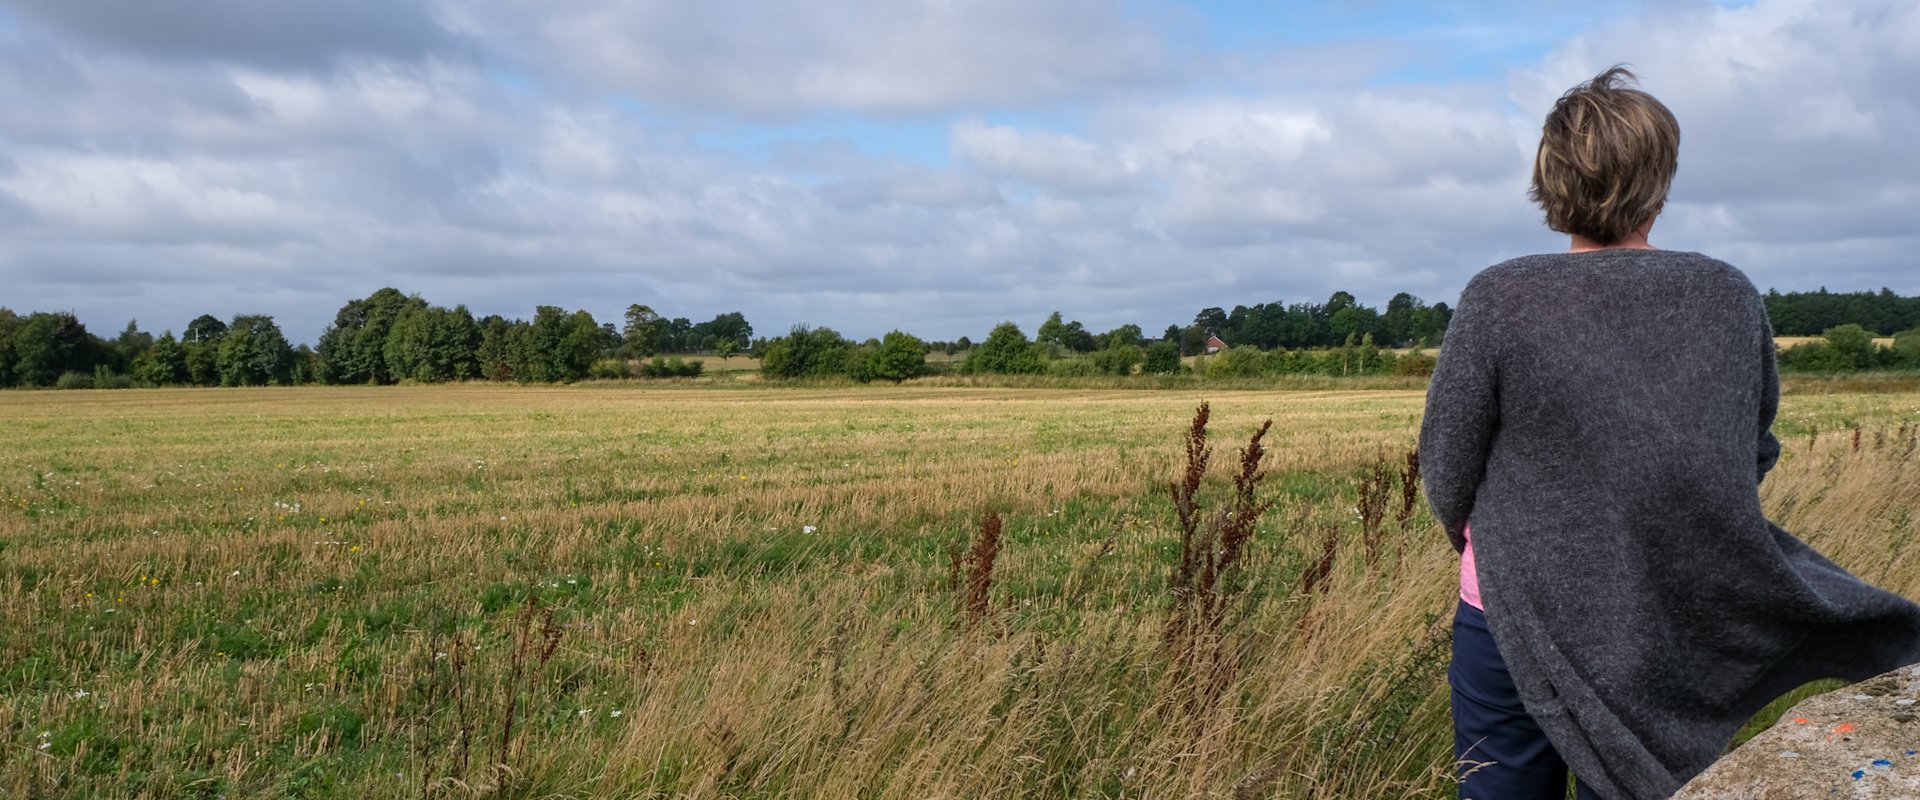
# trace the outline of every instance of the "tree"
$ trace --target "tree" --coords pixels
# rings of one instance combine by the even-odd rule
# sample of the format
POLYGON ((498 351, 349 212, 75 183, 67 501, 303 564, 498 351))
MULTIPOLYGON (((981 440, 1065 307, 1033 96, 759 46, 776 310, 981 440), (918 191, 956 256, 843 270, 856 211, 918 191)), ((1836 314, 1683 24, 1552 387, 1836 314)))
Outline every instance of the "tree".
POLYGON ((1205 353, 1209 336, 1208 330, 1196 324, 1185 329, 1182 333, 1179 341, 1181 354, 1186 355, 1200 355, 1205 353))
POLYGON ((391 286, 378 290, 366 298, 350 301, 337 312, 335 320, 322 334, 316 348, 324 366, 323 375, 330 384, 390 384, 396 379, 390 370, 386 356, 386 341, 393 324, 404 310, 413 307, 425 307, 425 301, 416 296, 410 298, 391 286))
POLYGON ((735 343, 736 349, 750 344, 752 337, 752 328, 742 313, 736 311, 719 314, 712 320, 693 326, 692 334, 696 337, 704 339, 710 337, 710 342, 706 346, 717 350, 721 342, 730 340, 735 343))
POLYGON ((226 334, 218 343, 216 361, 221 385, 228 386, 253 386, 290 383, 293 351, 270 315, 240 315, 235 317, 226 334))
POLYGON ((1211 307, 1202 310, 1194 317, 1193 326, 1201 330, 1203 343, 1207 335, 1223 334, 1227 332, 1229 327, 1229 321, 1227 315, 1221 308, 1211 307))
POLYGON ((226 323, 209 314, 203 314, 193 320, 188 324, 182 337, 182 342, 188 344, 214 342, 224 336, 228 330, 226 323))
POLYGON ((1858 369, 1873 366, 1877 346, 1871 333, 1855 323, 1831 327, 1823 332, 1823 336, 1837 366, 1841 369, 1858 369))
POLYGON ((1126 341, 1122 338, 1093 353, 1089 358, 1094 369, 1101 374, 1127 376, 1132 374, 1134 366, 1142 362, 1144 355, 1140 345, 1126 341))
POLYGON ((73 314, 65 312, 34 312, 22 321, 11 337, 11 348, 14 354, 14 377, 19 385, 36 386, 52 386, 65 371, 91 373, 102 360, 102 348, 73 314))
POLYGON ((135 359, 148 350, 154 343, 154 338, 151 334, 139 330, 136 320, 130 320, 125 328, 111 343, 111 359, 115 368, 122 371, 128 370, 135 359))
POLYGON ((1034 337, 1033 341, 1042 344, 1054 344, 1066 347, 1067 326, 1063 320, 1061 311, 1054 311, 1049 316, 1038 328, 1034 337))
POLYGON ((631 304, 625 314, 625 327, 622 334, 621 355, 631 359, 645 359, 659 350, 659 341, 662 336, 662 319, 650 306, 639 304, 631 304))
POLYGON ((1899 363, 1904 366, 1913 367, 1920 367, 1920 326, 1912 329, 1899 332, 1894 337, 1894 351, 1899 363))
POLYGON ((971 350, 963 363, 962 371, 971 374, 991 373, 998 374, 1033 374, 1045 371, 1045 360, 1037 348, 1013 322, 1003 322, 992 329, 986 340, 971 350))
POLYGON ((1149 345, 1144 355, 1143 372, 1148 374, 1169 375, 1179 372, 1181 365, 1181 355, 1179 346, 1169 339, 1160 339, 1149 345))
POLYGON ((24 322, 16 313, 5 307, 0 307, 0 388, 16 385, 15 370, 17 356, 13 343, 14 334, 24 322))
POLYGON ((1107 348, 1123 345, 1131 345, 1137 348, 1144 342, 1144 335, 1140 325, 1129 323, 1115 328, 1097 337, 1100 347, 1107 348))
POLYGON ((570 314, 556 306, 538 306, 532 324, 513 327, 508 339, 508 350, 515 378, 524 382, 570 382, 587 377, 598 352, 599 328, 589 313, 583 310, 570 314))
POLYGON ((515 327, 524 323, 508 320, 498 315, 490 315, 479 324, 480 342, 476 350, 478 376, 490 380, 500 381, 514 380, 516 376, 512 353, 509 346, 515 327))
POLYGON ((168 385, 186 383, 190 377, 187 365, 186 348, 176 340, 169 329, 146 351, 134 359, 131 369, 134 378, 142 382, 154 385, 168 385))
POLYGON ((739 341, 729 338, 718 340, 714 349, 715 354, 721 357, 724 362, 729 360, 732 355, 736 354, 740 346, 739 341))
POLYGON ((801 324, 793 327, 788 335, 771 340, 759 354, 761 361, 760 371, 765 377, 786 379, 806 377, 821 377, 847 373, 849 356, 854 346, 830 328, 814 328, 801 324))
POLYGON ((926 368, 925 358, 927 350, 925 343, 908 333, 896 330, 885 335, 872 354, 868 371, 872 377, 889 380, 897 383, 922 374, 926 368))
POLYGON ((477 353, 481 344, 481 333, 478 325, 464 306, 448 309, 437 306, 409 306, 401 311, 388 334, 384 350, 388 373, 396 378, 407 378, 424 382, 440 382, 465 379, 479 375, 477 353))
POLYGON ((1400 343, 1411 341, 1415 337, 1413 331, 1413 313, 1422 304, 1418 299, 1406 292, 1399 292, 1391 298, 1381 319, 1381 325, 1386 341, 1396 346, 1400 343))

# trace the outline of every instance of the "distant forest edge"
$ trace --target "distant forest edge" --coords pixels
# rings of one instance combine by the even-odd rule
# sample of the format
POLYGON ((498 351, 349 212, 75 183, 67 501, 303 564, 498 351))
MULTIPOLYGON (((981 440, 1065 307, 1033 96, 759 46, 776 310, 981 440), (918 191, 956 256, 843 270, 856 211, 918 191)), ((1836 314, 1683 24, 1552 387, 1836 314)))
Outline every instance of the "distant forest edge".
MULTIPOLYGON (((157 337, 131 322, 111 340, 93 334, 70 312, 0 313, 0 387, 121 388, 139 386, 227 386, 317 384, 381 384, 470 380, 566 382, 584 379, 696 377, 706 365, 686 355, 757 358, 759 374, 773 379, 832 378, 898 381, 935 373, 1091 376, 1194 374, 1209 378, 1251 378, 1272 375, 1426 375, 1435 361, 1425 350, 1442 343, 1453 312, 1445 303, 1428 304, 1407 293, 1395 294, 1382 312, 1338 291, 1323 303, 1271 303, 1203 308, 1190 323, 1169 325, 1155 338, 1133 323, 1097 334, 1055 311, 1030 338, 1012 321, 993 327, 984 340, 926 341, 897 329, 880 338, 856 342, 827 327, 796 326, 784 336, 758 338, 741 312, 722 313, 705 322, 663 317, 645 304, 628 307, 621 327, 596 321, 590 313, 539 305, 531 321, 492 315, 477 319, 463 306, 446 308, 387 287, 344 305, 313 346, 292 346, 270 315, 240 314, 225 322, 208 313, 189 322, 177 338, 170 328, 157 337)), ((1782 370, 1816 372, 1920 368, 1920 299, 1889 291, 1836 293, 1767 291, 1764 301, 1777 336, 1821 337, 1780 352, 1782 370)))

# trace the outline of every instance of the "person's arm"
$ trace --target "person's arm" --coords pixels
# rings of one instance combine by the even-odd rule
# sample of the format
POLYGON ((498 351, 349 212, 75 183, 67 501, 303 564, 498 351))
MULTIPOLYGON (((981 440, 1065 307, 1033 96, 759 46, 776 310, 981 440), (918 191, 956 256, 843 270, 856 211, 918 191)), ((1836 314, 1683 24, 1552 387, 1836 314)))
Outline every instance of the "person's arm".
POLYGON ((1475 285, 1470 282, 1445 333, 1438 362, 1429 386, 1420 435, 1419 452, 1422 478, 1430 506, 1457 551, 1465 547, 1465 527, 1484 473, 1487 454, 1498 423, 1498 343, 1493 310, 1475 297, 1475 285))
POLYGON ((1771 426, 1777 414, 1780 400, 1780 389, 1776 363, 1777 353, 1772 330, 1765 309, 1761 305, 1760 324, 1762 330, 1761 349, 1762 368, 1758 422, 1757 474, 1756 483, 1763 481, 1768 472, 1777 464, 1781 451, 1781 444, 1771 430, 1771 426))

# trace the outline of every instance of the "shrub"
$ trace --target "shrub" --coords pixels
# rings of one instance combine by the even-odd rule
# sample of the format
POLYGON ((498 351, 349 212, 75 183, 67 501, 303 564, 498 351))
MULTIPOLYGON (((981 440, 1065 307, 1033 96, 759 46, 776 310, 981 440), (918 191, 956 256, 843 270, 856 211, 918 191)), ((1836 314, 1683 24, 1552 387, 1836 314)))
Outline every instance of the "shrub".
POLYGON ((678 357, 655 356, 651 361, 641 365, 640 372, 641 377, 654 378, 698 377, 704 372, 704 362, 696 360, 692 361, 684 361, 678 357))
POLYGON ((590 368, 590 375, 597 379, 618 379, 631 377, 632 371, 628 362, 622 359, 602 359, 595 362, 590 368))
POLYGON ((94 389, 95 380, 93 375, 77 371, 66 371, 59 375, 54 384, 57 389, 94 389))
POLYGON ((1176 374, 1181 371, 1181 358, 1178 344, 1170 340, 1161 339, 1154 342, 1145 350, 1143 362, 1143 372, 1147 374, 1162 375, 1176 374))
POLYGON ((1258 347, 1251 345, 1241 345, 1221 351, 1207 361, 1205 374, 1209 379, 1258 377, 1265 373, 1267 361, 1265 355, 1258 347))
POLYGON ((1433 374, 1437 361, 1436 357, 1420 352, 1413 352, 1394 360, 1394 371, 1397 375, 1426 377, 1433 374))
MULTIPOLYGON (((1140 347, 1129 343, 1116 343, 1095 352, 1088 358, 1094 373, 1125 376, 1133 374, 1135 365, 1142 363, 1144 355, 1140 347)), ((1174 362, 1177 366, 1177 350, 1174 362)))
POLYGON ((895 329, 884 336, 878 348, 869 356, 867 371, 871 378, 890 380, 897 383, 924 373, 926 369, 926 358, 927 348, 924 342, 910 334, 895 329))

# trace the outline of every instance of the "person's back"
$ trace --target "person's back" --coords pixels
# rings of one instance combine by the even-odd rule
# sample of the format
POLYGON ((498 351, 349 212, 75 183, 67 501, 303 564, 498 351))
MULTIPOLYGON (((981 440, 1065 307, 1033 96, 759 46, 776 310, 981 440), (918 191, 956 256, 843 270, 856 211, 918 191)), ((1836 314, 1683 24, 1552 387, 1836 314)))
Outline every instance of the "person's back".
POLYGON ((1773 697, 1817 677, 1864 678, 1920 657, 1920 606, 1859 581, 1764 519, 1757 486, 1780 452, 1770 428, 1779 401, 1772 340, 1763 304, 1749 281, 1731 266, 1699 254, 1656 250, 1646 240, 1675 167, 1679 129, 1663 105, 1624 84, 1632 76, 1617 68, 1568 93, 1548 117, 1532 191, 1554 229, 1572 234, 1570 252, 1517 258, 1482 271, 1463 291, 1429 390, 1419 449, 1430 504, 1464 559, 1451 680, 1463 797, 1497 800, 1561 797, 1569 764, 1585 797, 1663 798, 1709 764, 1740 725, 1773 697))

